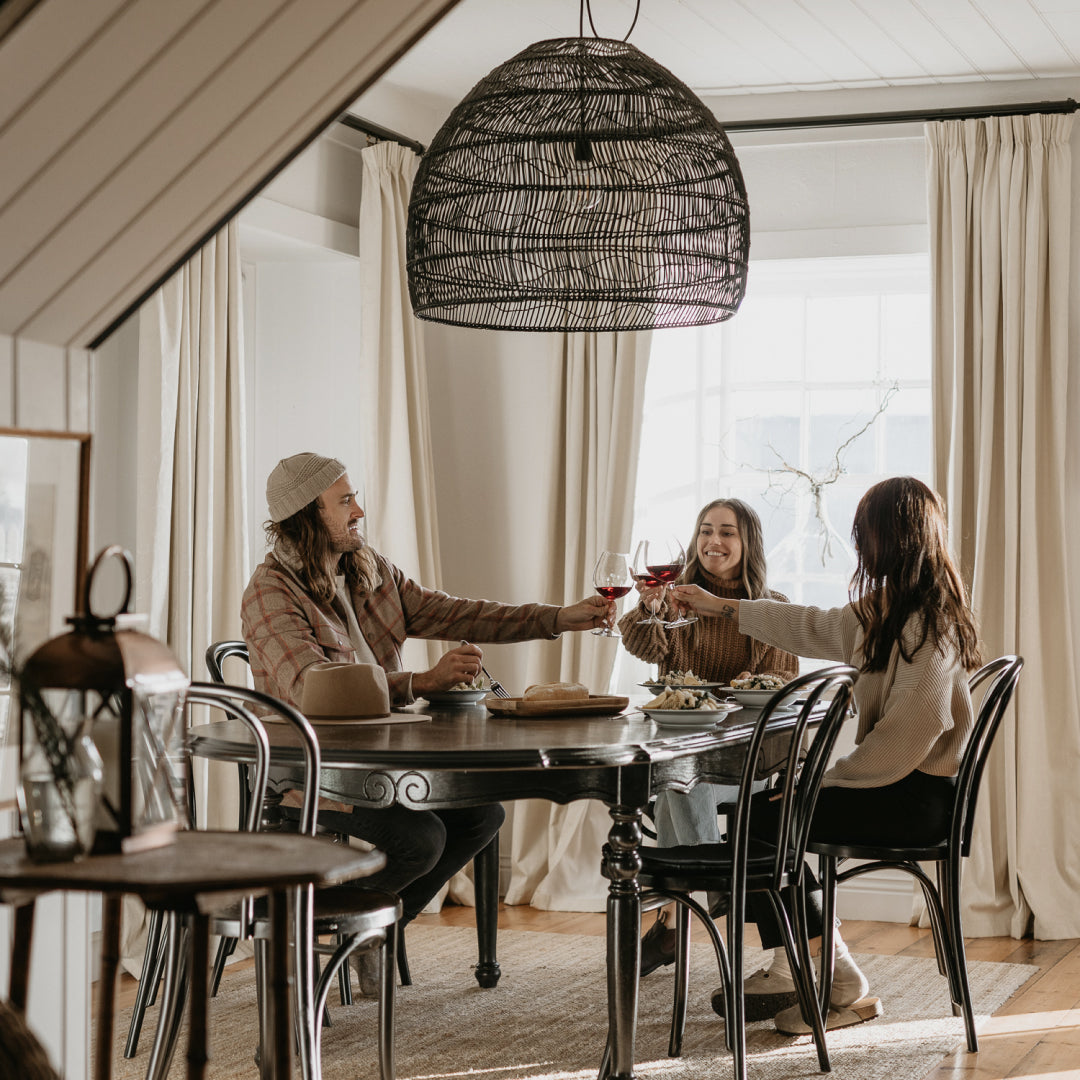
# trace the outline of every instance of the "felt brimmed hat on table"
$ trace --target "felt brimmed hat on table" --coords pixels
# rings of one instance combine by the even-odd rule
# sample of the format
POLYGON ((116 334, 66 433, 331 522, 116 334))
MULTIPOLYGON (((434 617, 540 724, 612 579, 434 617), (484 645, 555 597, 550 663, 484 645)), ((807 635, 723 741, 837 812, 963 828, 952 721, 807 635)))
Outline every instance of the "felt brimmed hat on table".
POLYGON ((388 686, 385 672, 380 666, 369 664, 324 662, 309 667, 305 673, 301 704, 301 710, 312 723, 405 723, 429 719, 424 713, 391 713, 388 686))

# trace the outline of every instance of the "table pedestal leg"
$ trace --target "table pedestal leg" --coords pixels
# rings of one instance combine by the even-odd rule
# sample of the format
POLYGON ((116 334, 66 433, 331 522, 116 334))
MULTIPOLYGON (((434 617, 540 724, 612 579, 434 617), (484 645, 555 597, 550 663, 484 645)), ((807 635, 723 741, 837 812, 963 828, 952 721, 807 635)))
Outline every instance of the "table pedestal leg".
POLYGON ((20 1013, 25 1015, 28 992, 28 982, 35 907, 35 901, 31 899, 16 906, 14 915, 15 920, 9 980, 9 1001, 13 1008, 20 1013))
POLYGON ((190 1024, 187 1057, 187 1080, 204 1080, 208 1059, 208 989, 209 967, 209 923, 207 915, 199 914, 192 919, 189 960, 190 984, 190 1024))
POLYGON ((611 805, 609 811, 613 822, 604 851, 604 874, 610 881, 607 909, 607 965, 609 1022, 608 1053, 605 1058, 611 1080, 634 1080, 633 1068, 640 964, 640 931, 641 909, 638 875, 641 865, 639 849, 641 838, 641 809, 635 806, 611 805))
POLYGON ((122 897, 118 895, 106 894, 103 899, 102 920, 102 967, 99 989, 97 1025, 97 1051, 95 1063, 95 1080, 110 1080, 115 1002, 115 988, 119 957, 120 928, 122 897))
POLYGON ((473 859, 476 901, 476 919, 478 942, 478 963, 475 969, 475 977, 480 987, 491 988, 496 986, 501 975, 501 970, 496 958, 496 949, 498 913, 499 859, 499 841, 497 836, 473 859))

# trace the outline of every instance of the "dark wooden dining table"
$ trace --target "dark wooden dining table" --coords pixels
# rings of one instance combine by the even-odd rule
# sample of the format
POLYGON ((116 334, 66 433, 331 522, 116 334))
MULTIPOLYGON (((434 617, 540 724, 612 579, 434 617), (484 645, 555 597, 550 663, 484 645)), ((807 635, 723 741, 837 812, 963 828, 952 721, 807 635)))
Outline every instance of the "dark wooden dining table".
MULTIPOLYGON (((636 708, 614 716, 561 716, 557 718, 518 718, 493 715, 482 705, 439 709, 421 701, 409 710, 429 715, 427 723, 316 725, 321 747, 321 795, 364 807, 404 806, 417 809, 441 809, 533 798, 564 804, 581 799, 598 799, 606 805, 612 822, 600 859, 602 871, 609 884, 607 904, 607 990, 614 1080, 632 1080, 640 957, 640 853, 643 814, 654 794, 666 789, 686 791, 701 781, 729 783, 740 779, 746 745, 757 712, 731 711, 716 722, 690 728, 660 727, 636 708)), ((499 972, 495 951, 498 896, 497 851, 492 865, 477 867, 478 980, 482 986, 495 986, 499 972)), ((247 729, 235 720, 193 727, 188 734, 193 755, 246 765, 255 759, 247 729)), ((298 742, 283 725, 268 724, 272 765, 303 776, 298 742)), ((781 759, 793 718, 777 714, 766 741, 765 766, 781 759)), ((605 1048, 597 1047, 598 1063, 605 1048)))

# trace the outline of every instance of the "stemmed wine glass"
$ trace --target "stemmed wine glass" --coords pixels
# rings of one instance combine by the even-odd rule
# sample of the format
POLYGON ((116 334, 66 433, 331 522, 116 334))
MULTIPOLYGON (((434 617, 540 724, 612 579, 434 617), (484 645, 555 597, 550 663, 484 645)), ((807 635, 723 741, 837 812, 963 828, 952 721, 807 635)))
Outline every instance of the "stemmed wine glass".
MULTIPOLYGON (((595 567, 593 577, 594 586, 599 594, 606 599, 616 600, 627 594, 632 586, 627 554, 605 550, 600 554, 595 567)), ((593 635, 617 638, 622 636, 616 629, 606 626, 592 630, 593 635)))
MULTIPOLYGON (((651 580, 646 579, 647 584, 657 583, 662 585, 666 594, 669 586, 680 577, 685 567, 686 558, 684 549, 678 539, 672 535, 660 540, 647 540, 642 542, 645 571, 651 580)), ((660 620, 666 628, 677 628, 689 625, 697 620, 696 616, 689 618, 680 615, 677 619, 666 621, 660 620)))
MULTIPOLYGON (((650 550, 650 542, 644 540, 639 542, 636 548, 632 566, 632 575, 635 581, 642 585, 653 588, 665 585, 653 572, 647 564, 650 550)), ((657 615, 659 607, 651 604, 649 617, 638 621, 637 625, 664 624, 664 620, 657 615)))

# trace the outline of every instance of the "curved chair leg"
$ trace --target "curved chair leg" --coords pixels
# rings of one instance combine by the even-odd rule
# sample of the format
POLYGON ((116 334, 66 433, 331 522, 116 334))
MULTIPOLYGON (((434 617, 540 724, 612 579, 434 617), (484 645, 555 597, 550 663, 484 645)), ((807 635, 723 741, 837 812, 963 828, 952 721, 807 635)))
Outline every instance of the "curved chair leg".
MULTIPOLYGON (((809 949, 805 892, 800 884, 792 884, 787 891, 794 921, 793 934, 794 939, 784 942, 790 957, 793 951, 796 962, 792 967, 801 1010, 811 1023, 820 1071, 827 1072, 831 1070, 826 1039, 824 1018, 827 1014, 827 1006, 822 1006, 815 991, 813 964, 809 949)), ((781 928, 787 938, 789 929, 781 919, 781 928)))
POLYGON ((216 997, 219 989, 220 983, 227 960, 236 951, 237 939, 229 937, 220 937, 215 955, 211 979, 210 996, 216 997))
POLYGON ((163 954, 163 913, 157 909, 151 912, 147 930, 147 939, 137 992, 124 1051, 124 1058, 129 1059, 136 1055, 145 1012, 156 996, 159 962, 163 954))
POLYGON ((395 961, 397 949, 398 929, 396 923, 387 928, 380 951, 381 961, 380 966, 381 988, 378 1010, 378 1048, 380 1067, 380 1080, 395 1080, 396 1073, 394 1031, 396 965, 395 961))
POLYGON ((685 1031, 689 978, 690 912, 683 904, 676 904, 676 948, 672 1023, 669 1038, 668 1057, 681 1057, 682 1044, 685 1031))
POLYGON ((162 1000, 155 1037, 146 1072, 146 1080, 164 1080, 169 1071, 179 1032, 187 991, 188 974, 186 941, 187 929, 181 917, 175 913, 169 913, 167 917, 166 943, 167 955, 162 1000))
POLYGON ((960 1005, 963 1011, 968 1050, 972 1053, 978 1053, 978 1043, 974 1020, 972 1000, 966 966, 966 953, 961 916, 960 889, 961 867, 959 856, 950 859, 942 879, 947 882, 946 893, 943 903, 950 954, 960 992, 960 1005))
POLYGON ((397 935, 397 939, 396 962, 401 986, 408 986, 412 985, 411 974, 405 947, 405 939, 403 929, 399 927, 397 935))
MULTIPOLYGON (((348 963, 343 963, 339 968, 337 973, 339 992, 339 999, 342 1006, 350 1006, 353 1002, 352 989, 348 963)), ((347 936, 341 933, 334 935, 334 942, 340 946, 347 940, 347 936)))

